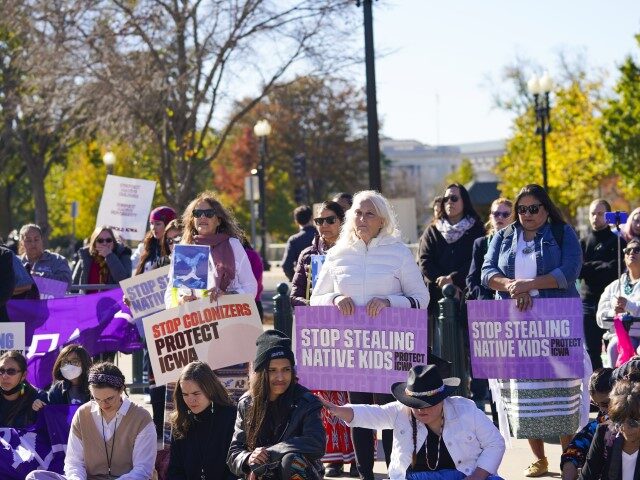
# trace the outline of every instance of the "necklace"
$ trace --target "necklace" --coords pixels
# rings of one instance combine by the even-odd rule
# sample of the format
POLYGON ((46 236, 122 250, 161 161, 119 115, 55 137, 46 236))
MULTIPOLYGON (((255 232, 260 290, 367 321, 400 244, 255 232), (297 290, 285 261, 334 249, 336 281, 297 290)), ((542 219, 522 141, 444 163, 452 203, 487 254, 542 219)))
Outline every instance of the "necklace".
POLYGON ((525 248, 523 248, 522 253, 524 253, 526 255, 530 254, 535 251, 535 239, 529 242, 525 240, 525 248))
POLYGON ((428 433, 427 435, 427 439, 425 442, 425 449, 426 465, 429 470, 433 471, 437 470, 439 462, 441 445, 442 436, 444 429, 444 413, 442 416, 442 425, 440 434, 438 436, 438 443, 436 461, 434 467, 431 467, 429 460, 428 451, 428 433))
POLYGON ((111 452, 109 455, 107 446, 107 442, 105 432, 104 418, 101 416, 102 427, 103 439, 107 461, 108 471, 109 476, 111 476, 111 466, 113 458, 113 452, 115 444, 115 438, 117 426, 117 413, 116 416, 113 435, 112 437, 111 452))
POLYGON ((623 290, 625 295, 630 295, 632 292, 634 287, 637 282, 637 279, 635 282, 631 282, 631 278, 629 274, 630 273, 627 273, 624 284, 624 290, 623 290))

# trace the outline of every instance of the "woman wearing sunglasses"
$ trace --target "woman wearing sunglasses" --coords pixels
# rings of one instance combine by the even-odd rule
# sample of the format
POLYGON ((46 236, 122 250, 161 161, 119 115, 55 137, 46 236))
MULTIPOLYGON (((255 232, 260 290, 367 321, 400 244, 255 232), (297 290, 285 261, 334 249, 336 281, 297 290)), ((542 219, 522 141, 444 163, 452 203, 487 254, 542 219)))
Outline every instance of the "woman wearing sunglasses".
MULTIPOLYGON (((611 336, 607 350, 611 367, 615 367, 618 354, 617 350, 618 340, 614 330, 612 320, 615 315, 628 313, 632 316, 640 316, 640 239, 632 238, 623 250, 626 269, 620 279, 616 279, 606 287, 599 301, 596 317, 599 326, 610 330, 611 336)), ((628 332, 634 347, 640 346, 640 324, 634 322, 628 332)))
MULTIPOLYGON (((482 268, 482 285, 496 291, 496 297, 500 299, 511 299, 519 310, 523 311, 531 308, 536 298, 580 297, 575 285, 582 263, 582 252, 577 236, 572 228, 566 224, 560 211, 552 202, 545 190, 538 185, 530 184, 521 189, 514 203, 513 223, 496 233, 490 243, 482 268)), ((581 423, 581 402, 575 400, 584 397, 584 408, 586 413, 586 392, 582 392, 582 378, 537 380, 525 379, 499 381, 503 401, 497 406, 500 413, 501 405, 508 405, 507 413, 510 426, 515 438, 527 438, 536 460, 523 472, 528 478, 544 475, 548 470, 548 463, 544 451, 543 437, 559 436, 564 450, 581 423), (550 416, 544 413, 524 414, 541 401, 554 407, 555 415, 550 416), (519 394, 523 389, 532 393, 524 397, 519 394), (548 381, 553 383, 554 388, 550 388, 548 381)))
MULTIPOLYGON (((344 210, 340 204, 334 201, 326 201, 321 206, 318 212, 318 216, 314 218, 314 223, 318 232, 311 245, 301 252, 295 270, 291 295, 291 303, 293 307, 309 305, 309 299, 312 288, 312 272, 311 261, 313 256, 325 256, 330 248, 334 246, 339 236, 341 228, 345 218, 344 210)), ((323 462, 329 463, 324 474, 331 477, 340 477, 343 471, 343 464, 349 464, 354 460, 355 456, 351 439, 350 429, 342 421, 336 421, 330 416, 323 413, 323 424, 328 437, 327 450, 323 462)), ((319 391, 315 392, 326 400, 339 405, 346 403, 348 399, 347 392, 331 391, 319 391)), ((354 468, 353 473, 358 475, 354 468)))
MULTIPOLYGON (((443 297, 442 288, 448 284, 453 284, 462 292, 465 288, 465 280, 471 264, 473 244, 476 239, 485 236, 485 230, 479 216, 472 205, 468 192, 462 184, 451 184, 446 188, 442 202, 442 207, 437 214, 436 220, 426 228, 420 240, 418 255, 419 263, 422 274, 429 287, 430 299, 429 308, 430 332, 432 332, 438 313, 438 301, 443 297)), ((434 340, 432 334, 429 339, 434 340)))
POLYGON ((46 403, 46 393, 35 388, 27 381, 27 362, 25 357, 17 351, 8 351, 0 356, 0 428, 10 427, 19 428, 34 424, 37 418, 37 413, 32 407, 34 401, 39 400, 46 403))
MULTIPOLYGON (((78 252, 78 261, 74 267, 72 284, 77 285, 115 284, 132 276, 131 249, 125 245, 117 242, 112 229, 105 226, 97 226, 91 236, 89 242, 89 246, 81 248, 78 252)), ((94 293, 100 290, 91 290, 83 293, 94 293)))
POLYGON ((616 381, 610 396, 608 412, 611 424, 603 424, 598 426, 585 463, 580 475, 579 480, 640 480, 640 464, 638 464, 638 452, 640 445, 640 384, 636 375, 632 374, 630 378, 616 381))

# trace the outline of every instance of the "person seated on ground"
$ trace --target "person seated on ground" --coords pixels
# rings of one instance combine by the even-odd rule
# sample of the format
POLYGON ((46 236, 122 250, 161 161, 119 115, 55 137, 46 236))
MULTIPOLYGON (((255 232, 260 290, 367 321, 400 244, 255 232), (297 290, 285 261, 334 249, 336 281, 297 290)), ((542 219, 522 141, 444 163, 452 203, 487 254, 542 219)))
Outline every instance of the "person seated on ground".
MULTIPOLYGON (((61 350, 54 364, 52 376, 55 381, 48 391, 48 403, 51 404, 81 405, 89 401, 91 397, 88 386, 88 376, 91 363, 91 359, 89 354, 85 348, 78 344, 70 344, 61 350)), ((36 409, 36 404, 37 400, 34 404, 34 409, 36 409)))
POLYGON ((239 401, 234 433, 227 459, 227 463, 232 473, 245 478, 256 479, 268 473, 271 480, 317 479, 322 466, 320 460, 325 453, 326 437, 321 418, 322 403, 308 390, 296 382, 294 353, 291 349, 291 340, 279 330, 268 330, 258 337, 256 358, 253 364, 254 372, 251 379, 249 391, 243 395, 239 401))
POLYGON ((204 479, 219 480, 228 480, 236 478, 230 471, 226 463, 226 459, 233 434, 236 415, 236 409, 231 400, 228 393, 215 374, 206 363, 198 361, 188 364, 183 370, 178 380, 174 394, 175 409, 171 415, 172 435, 168 476, 171 480, 204 479))
POLYGON ((37 420, 37 413, 32 408, 32 404, 36 400, 46 401, 46 393, 35 388, 27 381, 27 360, 19 351, 8 351, 0 356, 0 428, 10 427, 15 428, 20 428, 31 425, 37 420))
POLYGON ((154 467, 157 449, 155 428, 150 415, 144 408, 135 404, 125 397, 125 378, 118 367, 108 362, 92 365, 89 371, 88 380, 92 401, 81 406, 74 415, 69 436, 64 466, 64 476, 52 472, 42 471, 34 471, 27 476, 25 480, 105 480, 114 478, 147 480, 156 478, 154 467))
POLYGON ((621 380, 616 380, 611 394, 608 412, 611 424, 602 424, 597 427, 585 464, 579 476, 579 480, 633 480, 639 478, 640 467, 637 463, 638 451, 640 444, 640 382, 640 376, 637 371, 631 373, 621 380))
MULTIPOLYGON (((599 300, 596 319, 601 328, 608 328, 613 332, 607 348, 611 368, 616 367, 618 340, 613 329, 612 319, 615 315, 628 313, 632 316, 640 316, 640 239, 631 239, 623 250, 626 269, 620 279, 616 279, 606 287, 599 300)), ((634 322, 628 331, 634 348, 640 346, 640 324, 634 322)))
POLYGON ((560 468, 562 475, 562 480, 576 480, 579 474, 579 470, 583 467, 592 441, 597 427, 601 424, 609 422, 608 411, 610 401, 609 396, 612 386, 612 375, 613 369, 609 368, 602 368, 595 371, 591 376, 589 384, 589 391, 592 405, 598 407, 598 413, 597 418, 592 420, 572 438, 568 446, 564 451, 561 457, 560 468))
POLYGON ((339 406, 323 400, 323 404, 332 414, 348 423, 352 427, 363 427, 375 429, 393 429, 394 450, 388 472, 390 480, 426 480, 430 478, 429 473, 435 471, 447 474, 446 478, 474 480, 499 479, 497 472, 505 450, 505 443, 498 430, 485 414, 478 409, 472 400, 452 395, 461 380, 457 378, 442 378, 435 365, 417 365, 410 370, 407 382, 396 382, 390 389, 396 401, 383 405, 350 404, 339 406))

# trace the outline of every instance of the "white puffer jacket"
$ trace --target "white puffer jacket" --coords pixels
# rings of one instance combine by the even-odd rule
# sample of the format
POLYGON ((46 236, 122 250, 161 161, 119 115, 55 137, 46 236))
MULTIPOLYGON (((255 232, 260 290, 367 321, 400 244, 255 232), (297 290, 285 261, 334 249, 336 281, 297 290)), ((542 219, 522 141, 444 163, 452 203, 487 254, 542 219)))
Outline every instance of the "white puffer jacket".
POLYGON ((347 247, 336 246, 329 250, 310 300, 311 306, 332 305, 335 298, 340 295, 351 297, 356 306, 363 306, 374 297, 389 299, 392 307, 410 307, 426 309, 429 302, 429 294, 419 269, 409 249, 400 239, 390 235, 383 235, 372 239, 368 246, 361 240, 347 247))

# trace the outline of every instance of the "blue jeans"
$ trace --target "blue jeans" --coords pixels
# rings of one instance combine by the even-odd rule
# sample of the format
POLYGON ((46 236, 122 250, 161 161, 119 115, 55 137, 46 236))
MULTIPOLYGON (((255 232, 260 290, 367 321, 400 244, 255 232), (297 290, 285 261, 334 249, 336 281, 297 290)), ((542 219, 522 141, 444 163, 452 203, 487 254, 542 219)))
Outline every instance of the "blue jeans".
MULTIPOLYGON (((412 472, 407 474, 406 479, 409 480, 462 480, 467 477, 465 474, 456 470, 442 470, 430 472, 427 471, 423 472, 412 472)), ((502 478, 496 475, 489 475, 486 480, 503 480, 502 478)))

